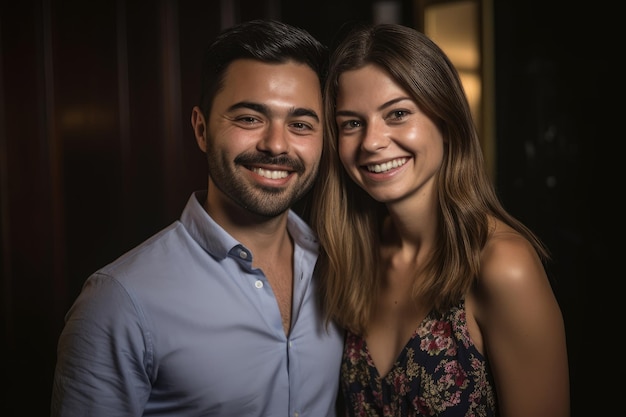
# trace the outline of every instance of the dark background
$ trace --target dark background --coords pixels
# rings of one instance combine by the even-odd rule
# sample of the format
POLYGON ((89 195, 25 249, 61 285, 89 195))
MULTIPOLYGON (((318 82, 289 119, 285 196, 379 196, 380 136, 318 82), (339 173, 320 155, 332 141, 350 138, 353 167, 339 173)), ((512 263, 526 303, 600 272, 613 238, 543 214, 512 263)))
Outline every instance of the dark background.
MULTIPOLYGON (((204 154, 197 148, 190 125, 190 115, 199 93, 199 75, 202 47, 220 31, 227 1, 56 0, 4 1, 0 2, 0 228, 2 247, 0 262, 0 372, 5 386, 0 392, 0 416, 48 416, 56 343, 66 312, 87 276, 178 218, 191 192, 207 186, 204 154)), ((539 234, 551 248, 554 260, 548 267, 566 322, 572 387, 572 416, 609 415, 621 398, 615 394, 620 383, 609 384, 602 375, 622 369, 613 339, 609 297, 617 264, 621 228, 617 201, 624 187, 618 182, 617 157, 621 149, 623 109, 618 92, 624 81, 616 41, 616 12, 593 4, 582 5, 562 0, 493 0, 496 139, 496 187, 506 207, 539 234)), ((341 1, 239 0, 231 11, 237 22, 259 17, 274 17, 304 27, 326 44, 342 23, 349 20, 371 20, 371 1, 341 1)), ((402 0, 404 24, 415 26, 415 2, 402 0)))

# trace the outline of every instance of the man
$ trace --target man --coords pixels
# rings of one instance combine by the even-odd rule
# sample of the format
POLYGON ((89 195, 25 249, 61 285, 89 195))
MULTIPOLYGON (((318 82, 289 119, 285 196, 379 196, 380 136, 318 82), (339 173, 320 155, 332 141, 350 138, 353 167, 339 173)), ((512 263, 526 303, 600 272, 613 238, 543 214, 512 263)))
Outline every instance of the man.
POLYGON ((339 328, 325 326, 315 298, 315 280, 311 278, 319 247, 309 227, 289 208, 310 189, 317 173, 323 140, 321 85, 326 63, 326 49, 306 32, 275 21, 250 21, 224 31, 207 49, 204 62, 201 105, 193 108, 191 120, 198 146, 208 155, 208 190, 192 194, 179 220, 91 276, 66 317, 66 324, 59 341, 51 407, 53 416, 294 416, 307 417, 334 416, 343 338, 339 328))

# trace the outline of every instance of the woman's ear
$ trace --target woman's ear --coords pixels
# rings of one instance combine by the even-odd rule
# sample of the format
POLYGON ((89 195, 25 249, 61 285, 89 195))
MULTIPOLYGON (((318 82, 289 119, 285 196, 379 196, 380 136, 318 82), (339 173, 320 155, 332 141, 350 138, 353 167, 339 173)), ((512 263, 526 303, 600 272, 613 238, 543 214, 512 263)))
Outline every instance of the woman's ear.
POLYGON ((191 117, 191 122, 194 132, 195 137, 198 145, 202 151, 206 153, 207 149, 206 136, 206 129, 207 131, 206 122, 204 116, 202 112, 198 106, 194 106, 191 117))

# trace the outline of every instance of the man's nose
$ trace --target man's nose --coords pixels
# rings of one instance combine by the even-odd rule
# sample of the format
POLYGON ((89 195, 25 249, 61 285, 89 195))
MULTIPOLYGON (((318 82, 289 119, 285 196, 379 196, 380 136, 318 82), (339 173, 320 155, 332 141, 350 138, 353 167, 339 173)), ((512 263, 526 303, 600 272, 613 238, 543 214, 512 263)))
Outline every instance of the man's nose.
POLYGON ((258 149, 269 153, 275 155, 286 153, 289 151, 289 133, 286 127, 279 123, 270 123, 258 145, 258 149))

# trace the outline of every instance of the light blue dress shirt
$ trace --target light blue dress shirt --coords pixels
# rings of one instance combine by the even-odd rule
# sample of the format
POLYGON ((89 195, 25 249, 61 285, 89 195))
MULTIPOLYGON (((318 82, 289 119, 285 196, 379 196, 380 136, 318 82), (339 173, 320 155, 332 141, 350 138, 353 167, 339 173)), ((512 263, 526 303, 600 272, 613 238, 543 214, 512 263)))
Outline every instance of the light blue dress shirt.
POLYGON ((288 214, 288 230, 295 243, 292 327, 289 337, 285 335, 276 299, 264 273, 252 267, 253 254, 211 219, 201 205, 206 195, 205 191, 191 195, 180 219, 89 277, 66 317, 66 324, 59 339, 51 407, 52 416, 110 417, 131 416, 214 416, 315 417, 334 416, 344 334, 334 326, 325 328, 315 298, 315 283, 311 278, 319 247, 309 227, 293 211, 288 214))

